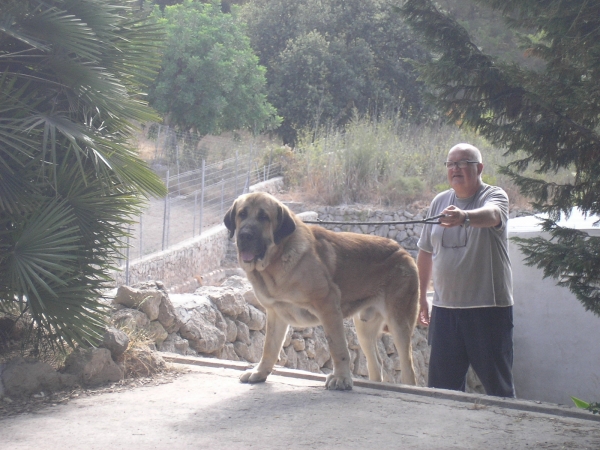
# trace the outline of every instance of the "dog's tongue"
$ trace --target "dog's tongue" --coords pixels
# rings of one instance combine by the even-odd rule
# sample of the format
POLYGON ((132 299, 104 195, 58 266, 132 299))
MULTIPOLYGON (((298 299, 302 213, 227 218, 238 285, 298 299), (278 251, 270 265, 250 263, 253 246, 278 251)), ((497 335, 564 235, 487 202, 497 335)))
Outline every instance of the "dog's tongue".
POLYGON ((241 252, 241 257, 244 262, 252 262, 254 259, 254 253, 245 251, 247 252, 241 252))

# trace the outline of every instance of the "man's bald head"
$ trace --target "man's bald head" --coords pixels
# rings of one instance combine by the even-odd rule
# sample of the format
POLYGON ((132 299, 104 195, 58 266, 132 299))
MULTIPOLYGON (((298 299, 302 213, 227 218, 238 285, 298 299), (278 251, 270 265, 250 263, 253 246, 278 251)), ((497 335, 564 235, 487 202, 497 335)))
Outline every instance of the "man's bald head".
POLYGON ((462 151, 468 153, 468 159, 472 161, 476 161, 482 164, 482 156, 480 150, 476 147, 470 144, 466 143, 459 143, 452 147, 447 155, 450 156, 453 152, 462 151))

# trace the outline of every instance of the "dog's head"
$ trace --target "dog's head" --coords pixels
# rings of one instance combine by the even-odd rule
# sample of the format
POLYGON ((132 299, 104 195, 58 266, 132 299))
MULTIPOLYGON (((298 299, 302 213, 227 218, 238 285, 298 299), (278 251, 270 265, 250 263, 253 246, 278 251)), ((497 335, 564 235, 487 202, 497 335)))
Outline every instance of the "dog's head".
POLYGON ((243 195, 237 198, 224 217, 224 223, 230 233, 230 239, 235 233, 238 252, 238 259, 241 266, 244 270, 264 270, 269 264, 269 256, 280 242, 295 231, 296 225, 293 215, 289 209, 274 197, 265 193, 252 193, 243 195))

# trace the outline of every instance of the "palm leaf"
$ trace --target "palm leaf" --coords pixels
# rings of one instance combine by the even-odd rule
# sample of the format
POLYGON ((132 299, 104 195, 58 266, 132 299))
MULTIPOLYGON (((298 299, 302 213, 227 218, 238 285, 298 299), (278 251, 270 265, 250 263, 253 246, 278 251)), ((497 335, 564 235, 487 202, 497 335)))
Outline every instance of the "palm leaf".
POLYGON ((6 285, 15 287, 18 292, 27 293, 27 299, 41 301, 40 289, 52 295, 55 295, 48 282, 61 283, 60 276, 66 272, 75 259, 73 252, 77 250, 78 239, 77 228, 72 225, 73 215, 64 202, 53 200, 46 205, 19 225, 13 232, 11 238, 12 243, 3 259, 6 279, 6 285))
POLYGON ((145 85, 158 69, 163 34, 159 26, 134 19, 126 0, 17 0, 0 3, 0 310, 27 309, 33 318, 35 335, 59 346, 89 345, 97 340, 103 328, 106 311, 100 299, 127 234, 124 225, 131 223, 138 214, 146 196, 164 194, 166 190, 161 181, 138 156, 130 145, 135 122, 157 119, 156 113, 143 102, 145 85))

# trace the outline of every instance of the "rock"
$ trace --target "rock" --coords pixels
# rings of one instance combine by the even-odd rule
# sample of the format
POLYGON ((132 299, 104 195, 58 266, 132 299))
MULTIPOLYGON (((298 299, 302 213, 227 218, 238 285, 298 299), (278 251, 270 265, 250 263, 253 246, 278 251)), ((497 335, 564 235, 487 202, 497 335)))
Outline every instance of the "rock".
POLYGON ((389 226, 387 225, 383 225, 379 227, 376 232, 375 235, 383 237, 387 237, 389 230, 389 226))
POLYGON ((161 301, 159 305, 159 313, 157 319, 168 333, 174 333, 178 331, 181 324, 177 317, 174 306, 167 295, 163 295, 161 298, 161 301))
POLYGON ((399 371, 401 370, 400 360, 398 355, 399 354, 395 353, 390 355, 389 356, 393 364, 393 366, 394 370, 399 371))
POLYGON ((252 286, 250 282, 247 278, 240 276, 230 276, 220 285, 223 287, 231 287, 243 292, 250 290, 252 290, 252 286))
POLYGON ((102 342, 100 346, 107 349, 111 352, 112 359, 115 360, 117 359, 126 351, 129 344, 130 340, 127 334, 123 331, 113 327, 108 327, 104 333, 102 342))
POLYGON ((238 334, 237 326, 234 320, 231 319, 227 317, 224 317, 225 323, 227 324, 226 337, 227 342, 232 343, 237 339, 237 332, 238 334))
POLYGON ((400 230, 395 237, 395 239, 398 243, 402 244, 402 242, 408 238, 408 233, 404 230, 400 230))
POLYGON ((416 327, 412 337, 412 346, 413 350, 423 350, 428 348, 428 343, 427 341, 428 329, 416 327))
POLYGON ((394 363, 390 357, 386 354, 382 359, 382 372, 383 382, 396 383, 399 378, 397 378, 398 374, 394 368, 394 363))
POLYGON ((216 306, 221 313, 235 318, 245 310, 246 303, 242 295, 237 292, 232 288, 224 287, 205 286, 196 290, 194 294, 207 296, 216 306))
POLYGON ((159 321, 151 321, 145 329, 148 338, 152 341, 158 346, 163 343, 166 338, 168 337, 168 333, 160 323, 159 321))
MULTIPOLYGON (((159 351, 164 352, 176 353, 183 355, 189 355, 190 353, 189 341, 183 338, 176 333, 172 333, 160 344, 158 346, 159 351)), ((192 350, 190 351, 194 354, 197 353, 192 350)))
POLYGON ((286 356, 286 360, 285 367, 292 369, 297 369, 298 359, 297 353, 291 345, 285 349, 286 356))
POLYGON ((251 284, 247 278, 240 276, 231 276, 222 283, 221 287, 230 287, 237 291, 243 298, 247 303, 253 306, 263 312, 265 312, 264 307, 260 303, 256 297, 251 284))
POLYGON ((302 338, 311 338, 311 340, 314 336, 314 327, 306 327, 308 328, 298 329, 297 327, 296 331, 297 331, 301 334, 302 338))
POLYGON ((119 287, 115 296, 113 300, 113 304, 121 305, 130 308, 136 308, 139 303, 138 294, 138 290, 128 286, 123 285, 119 287))
POLYGON ((302 337, 296 334, 296 335, 292 337, 291 344, 293 347, 297 352, 304 351, 306 346, 305 341, 302 337))
POLYGON ((359 351, 355 360, 353 373, 356 375, 363 376, 368 376, 368 370, 367 365, 366 358, 363 352, 359 351))
POLYGON ((236 321, 237 332, 236 339, 236 340, 248 345, 250 344, 250 332, 249 328, 245 323, 238 321, 236 321))
POLYGON ((320 369, 314 360, 309 358, 306 351, 297 352, 297 369, 316 373, 320 372, 320 369))
POLYGON ((138 306, 139 310, 145 313, 150 321, 154 321, 158 319, 160 311, 160 306, 162 299, 165 295, 159 291, 141 291, 143 298, 141 302, 138 306))
MULTIPOLYGON (((52 391, 67 387, 73 387, 77 382, 76 377, 66 374, 61 374, 48 364, 37 360, 27 359, 22 357, 18 357, 8 361, 0 366, 0 386, 2 386, 3 395, 11 397, 26 396, 44 391, 52 391)), ((110 358, 110 352, 106 351, 110 358)))
POLYGON ((260 361, 264 344, 264 335, 258 331, 250 331, 250 344, 245 344, 241 341, 237 341, 233 344, 235 352, 239 357, 249 362, 255 363, 260 361))
POLYGON ((236 318, 240 321, 248 325, 249 329, 256 331, 261 330, 265 327, 266 323, 266 314, 251 305, 246 305, 245 310, 236 318))
POLYGON ((200 353, 213 353, 221 349, 227 340, 224 332, 215 325, 222 322, 226 328, 225 322, 220 312, 210 301, 207 297, 194 295, 188 302, 183 305, 176 307, 176 311, 181 324, 179 332, 181 336, 189 341, 192 348, 200 353))
POLYGON ((79 382, 86 386, 94 386, 110 382, 115 382, 121 380, 124 375, 122 371, 112 359, 109 349, 104 348, 92 348, 88 349, 78 349, 72 352, 66 359, 64 373, 74 375, 78 378, 79 382))
POLYGON ((344 320, 344 326, 348 348, 352 350, 356 350, 360 349, 360 347, 354 325, 351 320, 344 320))
POLYGON ((234 361, 239 361, 240 359, 238 355, 236 353, 234 348, 234 344, 228 341, 217 355, 218 359, 222 359, 234 361))
POLYGON ((159 313, 159 308, 162 298, 165 294, 159 290, 155 289, 137 289, 127 286, 120 286, 113 300, 113 304, 125 306, 127 308, 140 310, 147 315, 150 321, 157 320, 159 313))
POLYGON ((314 357, 315 361, 319 367, 323 367, 325 364, 331 357, 327 343, 325 333, 322 327, 315 327, 314 332, 314 349, 315 355, 314 357))
POLYGON ((128 308, 124 308, 115 312, 111 316, 111 321, 117 328, 132 331, 140 330, 146 328, 150 322, 147 315, 140 311, 128 308))
POLYGON ((132 287, 139 290, 157 290, 161 291, 166 294, 167 292, 163 282, 158 280, 141 282, 138 283, 133 285, 132 287))
POLYGON ((382 342, 383 342, 386 354, 390 355, 396 353, 396 349, 391 334, 385 333, 384 333, 381 338, 382 342))
POLYGON ((315 350, 315 342, 313 339, 307 338, 304 340, 305 344, 305 350, 309 358, 314 359, 316 355, 315 350))

